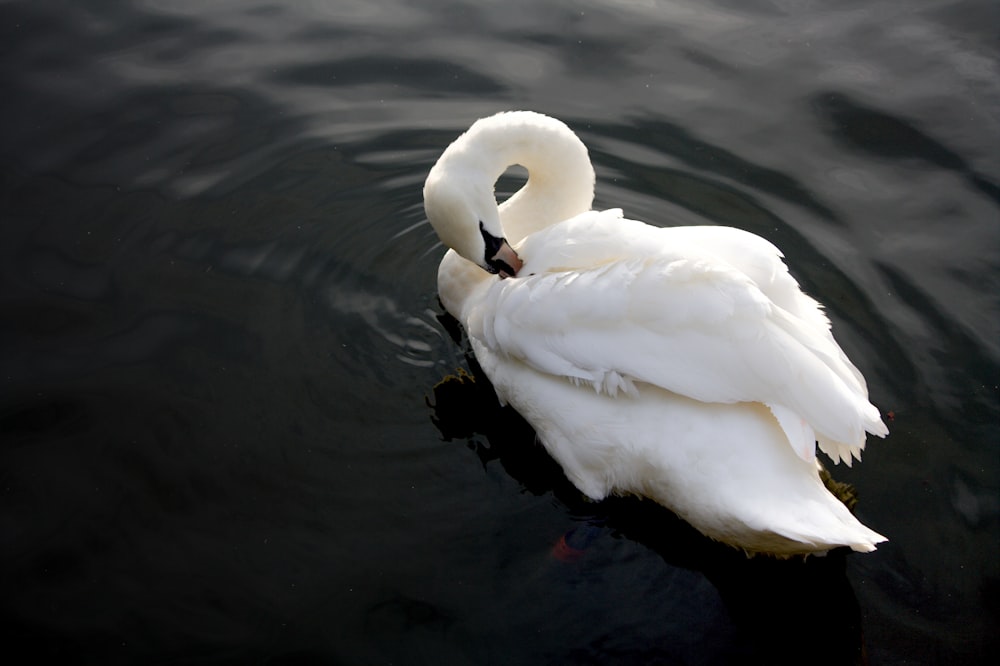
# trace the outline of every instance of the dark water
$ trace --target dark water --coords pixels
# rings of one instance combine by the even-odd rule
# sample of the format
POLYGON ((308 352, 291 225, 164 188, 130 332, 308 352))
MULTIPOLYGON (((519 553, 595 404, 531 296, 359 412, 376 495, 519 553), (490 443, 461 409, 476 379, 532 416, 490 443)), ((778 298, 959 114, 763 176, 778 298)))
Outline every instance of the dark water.
POLYGON ((0 1, 0 605, 4 662, 106 664, 676 664, 791 663, 977 664, 996 654, 1000 591, 1000 303, 1000 66, 997 5, 993 0, 821 2, 798 1, 414 2, 176 2, 0 1), (858 516, 891 539, 875 553, 789 563, 750 561, 702 540, 669 514, 638 502, 583 503, 517 421, 471 391, 439 392, 437 413, 425 404, 437 381, 468 363, 440 320, 434 273, 443 251, 423 217, 420 189, 427 170, 449 141, 478 117, 507 108, 531 108, 565 119, 589 145, 598 170, 598 204, 661 225, 717 223, 746 228, 777 243, 805 288, 827 304, 839 341, 868 377, 873 401, 892 416, 890 439, 872 442, 862 465, 832 472, 859 490, 858 516), (552 556, 560 537, 584 550, 577 559, 552 556))

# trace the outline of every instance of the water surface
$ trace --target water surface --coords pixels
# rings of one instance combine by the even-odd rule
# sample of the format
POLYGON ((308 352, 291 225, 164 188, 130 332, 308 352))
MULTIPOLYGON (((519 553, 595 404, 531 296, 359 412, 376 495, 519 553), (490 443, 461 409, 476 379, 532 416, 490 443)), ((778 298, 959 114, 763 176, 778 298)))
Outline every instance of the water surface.
POLYGON ((816 663, 984 663, 996 650, 1000 537, 1000 372, 1000 241, 998 9, 989 0, 836 2, 406 2, 26 2, 0 2, 0 77, 4 94, 0 132, 0 513, 2 616, 10 652, 79 663, 472 663, 804 663, 792 649, 808 637, 816 663), (837 338, 868 379, 873 400, 891 418, 889 439, 871 442, 862 465, 832 472, 858 489, 860 519, 891 539, 876 552, 785 566, 743 560, 703 540, 665 512, 634 502, 583 503, 521 425, 475 395, 450 396, 466 419, 438 421, 427 402, 439 380, 469 363, 442 320, 434 278, 443 251, 423 216, 420 189, 428 168, 448 143, 478 117, 509 108, 529 108, 560 117, 587 142, 598 173, 597 204, 658 225, 727 224, 758 233, 781 247, 795 277, 827 306, 837 338), (552 548, 567 533, 587 546, 575 562, 553 557, 552 548))

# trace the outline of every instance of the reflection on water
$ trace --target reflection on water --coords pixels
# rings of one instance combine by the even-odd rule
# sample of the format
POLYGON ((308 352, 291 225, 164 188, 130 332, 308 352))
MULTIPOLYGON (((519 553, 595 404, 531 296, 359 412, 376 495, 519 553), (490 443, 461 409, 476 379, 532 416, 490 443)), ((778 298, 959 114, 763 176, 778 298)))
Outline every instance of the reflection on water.
POLYGON ((997 608, 999 316, 997 119, 996 5, 985 0, 910 3, 650 2, 308 2, 13 2, 0 3, 0 74, 6 95, 0 132, 0 439, 3 617, 12 634, 52 659, 98 663, 197 662, 490 663, 773 663, 791 633, 818 641, 833 663, 853 663, 863 642, 870 663, 989 663, 997 608), (442 249, 423 217, 420 189, 427 170, 444 147, 476 117, 512 107, 537 109, 568 121, 590 147, 598 174, 597 203, 658 225, 725 223, 775 241, 805 289, 827 304, 839 339, 869 378, 874 402, 894 415, 889 439, 871 444, 862 465, 832 473, 858 486, 860 518, 891 538, 875 554, 808 561, 799 569, 731 558, 662 511, 633 502, 584 503, 523 430, 491 432, 490 408, 466 409, 467 424, 443 440, 424 401, 437 381, 466 363, 437 316, 435 276, 442 249), (597 532, 577 562, 553 560, 552 544, 582 524, 597 532))
MULTIPOLYGON (((663 508, 637 498, 613 498, 593 504, 575 488, 537 442, 529 425, 509 408, 502 408, 477 363, 468 359, 475 376, 464 373, 449 376, 434 386, 434 422, 446 439, 470 439, 483 465, 496 462, 533 495, 555 494, 577 520, 591 527, 573 527, 568 536, 585 529, 593 534, 574 543, 575 553, 563 561, 578 562, 587 556, 592 540, 611 537, 631 539, 655 552, 691 587, 702 575, 713 587, 726 612, 714 618, 711 627, 700 626, 697 619, 684 628, 692 654, 672 654, 675 659, 716 662, 752 659, 765 663, 801 663, 800 654, 789 654, 788 636, 810 636, 818 625, 837 629, 824 642, 824 655, 811 657, 811 663, 855 664, 864 661, 860 609, 845 572, 846 548, 822 557, 788 560, 746 556, 740 551, 712 541, 663 508), (486 442, 476 439, 481 432, 486 442)), ((580 649, 572 655, 577 663, 590 663, 611 657, 636 663, 665 658, 664 652, 631 646, 613 651, 580 649)), ((671 589, 669 593, 690 595, 693 591, 671 589)), ((451 319, 446 325, 454 330, 459 324, 451 319)))

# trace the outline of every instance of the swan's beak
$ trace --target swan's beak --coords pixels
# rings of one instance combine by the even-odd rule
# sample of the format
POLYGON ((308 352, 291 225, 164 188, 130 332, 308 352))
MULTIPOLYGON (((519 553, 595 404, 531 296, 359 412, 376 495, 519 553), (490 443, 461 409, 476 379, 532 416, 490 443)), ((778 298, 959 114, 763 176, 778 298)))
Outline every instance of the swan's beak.
POLYGON ((499 274, 501 278, 515 277, 522 267, 523 262, 505 239, 503 239, 496 254, 488 260, 489 265, 499 274))
POLYGON ((480 264, 489 272, 499 274, 501 278, 515 277, 522 267, 523 263, 504 237, 494 235, 486 230, 484 223, 480 220, 479 227, 485 246, 484 264, 480 264))

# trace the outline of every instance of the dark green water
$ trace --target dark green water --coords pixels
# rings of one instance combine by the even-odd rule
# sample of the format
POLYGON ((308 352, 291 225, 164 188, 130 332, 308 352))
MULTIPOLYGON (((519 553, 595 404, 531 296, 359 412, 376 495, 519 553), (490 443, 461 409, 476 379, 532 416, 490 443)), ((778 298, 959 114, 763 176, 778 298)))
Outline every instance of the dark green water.
POLYGON ((159 664, 665 664, 792 663, 991 664, 1000 612, 1000 114, 999 9, 991 0, 835 2, 505 2, 35 2, 0 0, 0 619, 6 663, 159 664), (443 424, 426 402, 438 380, 467 362, 439 318, 434 275, 443 251, 423 217, 420 188, 436 155, 477 117, 513 107, 559 116, 587 142, 598 172, 597 204, 658 225, 719 223, 745 228, 776 242, 805 289, 827 304, 838 340, 868 378, 873 402, 891 416, 889 439, 871 442, 862 465, 832 473, 858 487, 861 520, 891 539, 876 552, 796 564, 749 561, 702 540, 667 513, 636 502, 584 503, 516 422, 466 394, 443 424), (552 546, 573 529, 587 550, 572 563, 553 557, 552 546))

